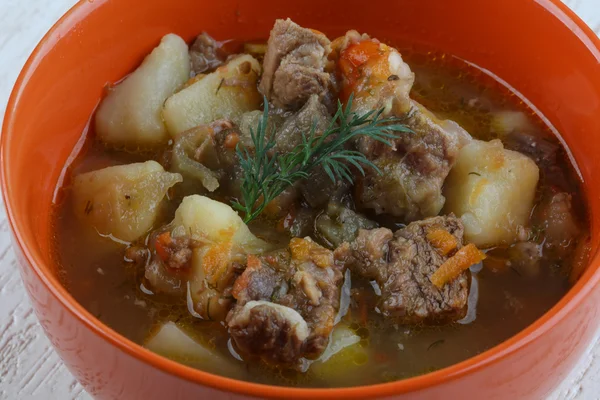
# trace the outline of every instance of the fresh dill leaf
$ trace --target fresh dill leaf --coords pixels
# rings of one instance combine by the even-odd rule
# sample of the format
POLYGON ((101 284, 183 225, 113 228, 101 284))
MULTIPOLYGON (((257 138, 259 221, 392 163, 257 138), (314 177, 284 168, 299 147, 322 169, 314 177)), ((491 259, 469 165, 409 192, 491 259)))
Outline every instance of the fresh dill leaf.
POLYGON ((275 141, 272 134, 267 133, 268 114, 269 108, 267 98, 264 99, 264 112, 255 130, 250 129, 251 139, 254 145, 254 153, 238 144, 236 151, 244 176, 241 188, 241 199, 232 202, 233 208, 244 213, 244 221, 247 223, 256 218, 272 200, 297 181, 308 178, 312 169, 320 165, 334 184, 338 180, 353 181, 351 167, 355 167, 364 177, 366 167, 374 169, 378 173, 382 172, 359 151, 346 148, 347 143, 360 136, 365 136, 389 146, 398 132, 413 133, 410 129, 396 118, 382 118, 383 109, 370 111, 360 116, 351 111, 353 98, 352 94, 345 107, 338 101, 337 111, 327 128, 319 136, 314 123, 308 132, 302 133, 302 142, 289 152, 284 154, 274 152, 275 141))

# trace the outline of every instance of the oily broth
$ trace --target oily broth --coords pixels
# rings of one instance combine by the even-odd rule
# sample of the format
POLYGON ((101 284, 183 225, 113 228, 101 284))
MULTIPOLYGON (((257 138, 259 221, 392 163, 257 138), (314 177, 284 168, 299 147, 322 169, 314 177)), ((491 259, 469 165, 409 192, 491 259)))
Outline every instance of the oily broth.
MULTIPOLYGON (((525 277, 508 265, 508 249, 493 249, 493 265, 490 257, 479 271, 473 274, 472 289, 477 288, 476 310, 470 310, 476 317, 473 322, 436 327, 399 326, 388 322, 372 311, 365 326, 356 308, 351 308, 344 320, 361 338, 357 354, 347 360, 349 367, 342 374, 326 377, 310 370, 306 373, 272 369, 259 363, 236 361, 231 353, 225 328, 221 323, 199 320, 190 315, 185 304, 165 296, 149 295, 143 288, 143 273, 124 261, 125 246, 103 237, 78 222, 72 210, 68 181, 55 208, 56 255, 62 268, 62 282, 78 302, 104 323, 129 339, 141 344, 163 322, 172 321, 200 342, 232 360, 237 367, 236 376, 249 381, 270 384, 309 387, 352 386, 372 384, 410 377, 448 366, 485 351, 512 336, 536 320, 559 300, 569 288, 567 276, 572 256, 545 262, 536 278, 525 277)), ((559 145, 549 128, 516 97, 498 83, 462 61, 439 53, 401 49, 404 58, 416 74, 412 97, 442 118, 452 118, 478 139, 488 140, 498 137, 491 130, 492 113, 499 110, 523 111, 527 114, 535 135, 559 145)), ((95 139, 92 131, 79 157, 69 168, 68 176, 105 167, 153 159, 164 164, 165 157, 162 153, 144 154, 108 150, 95 139)), ((544 200, 554 187, 570 193, 582 227, 588 225, 579 180, 562 146, 553 173, 541 169, 537 202, 544 200)), ((375 309, 376 295, 370 283, 354 279, 353 289, 360 290, 370 310, 375 309)), ((157 226, 170 221, 180 200, 175 197, 162 210, 157 226)), ((387 217, 377 217, 380 224, 397 230, 402 221, 387 217)), ((251 227, 257 235, 265 234, 265 223, 260 221, 251 227)), ((205 366, 196 366, 209 371, 205 366)))

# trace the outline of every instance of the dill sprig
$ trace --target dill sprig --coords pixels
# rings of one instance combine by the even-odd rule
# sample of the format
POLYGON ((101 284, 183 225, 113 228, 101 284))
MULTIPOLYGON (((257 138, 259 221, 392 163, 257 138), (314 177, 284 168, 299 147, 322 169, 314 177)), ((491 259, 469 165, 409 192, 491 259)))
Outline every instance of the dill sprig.
POLYGON ((288 153, 282 154, 274 153, 275 140, 271 135, 267 135, 268 110, 268 101, 264 98, 264 111, 256 130, 250 129, 252 141, 254 145, 254 153, 238 144, 236 150, 244 176, 241 188, 241 201, 233 201, 232 205, 236 210, 244 212, 244 221, 247 223, 256 218, 272 200, 297 181, 308 178, 311 170, 318 166, 322 167, 334 184, 338 179, 353 182, 350 166, 354 166, 364 177, 366 167, 372 168, 380 174, 379 168, 358 151, 345 148, 346 143, 359 136, 365 136, 391 147, 390 140, 398 137, 394 134, 398 132, 412 133, 410 129, 395 118, 382 118, 383 109, 370 111, 360 116, 351 111, 353 96, 350 97, 345 107, 338 100, 338 110, 325 131, 318 136, 315 123, 308 133, 302 133, 302 142, 288 153))

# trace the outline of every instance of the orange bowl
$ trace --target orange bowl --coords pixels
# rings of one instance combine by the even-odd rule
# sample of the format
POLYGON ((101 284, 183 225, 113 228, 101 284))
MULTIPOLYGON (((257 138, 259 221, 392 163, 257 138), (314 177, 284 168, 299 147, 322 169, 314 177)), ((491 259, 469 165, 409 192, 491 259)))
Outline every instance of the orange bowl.
POLYGON ((465 393, 486 399, 543 398, 564 378, 589 343, 600 322, 600 257, 596 254, 600 241, 600 62, 600 42, 591 30, 558 0, 449 1, 373 0, 367 3, 350 0, 313 0, 282 2, 275 0, 240 1, 156 0, 82 0, 52 28, 36 48, 19 77, 8 105, 3 128, 1 155, 2 187, 21 274, 42 326, 66 365, 92 396, 101 399, 132 399, 237 398, 251 396, 297 398, 347 398, 384 397, 424 399, 465 397, 465 393), (333 37, 352 27, 386 41, 424 45, 469 61, 511 88, 534 108, 564 139, 579 167, 590 209, 592 233, 592 255, 589 267, 578 283, 554 307, 524 331, 480 355, 439 371, 401 381, 371 386, 336 389, 304 389, 275 387, 232 380, 183 366, 152 353, 114 332, 81 307, 60 284, 52 254, 51 204, 65 164, 76 152, 82 134, 107 82, 116 81, 133 69, 166 32, 174 32, 189 40, 202 29, 219 38, 265 39, 275 18, 290 17, 300 24, 321 30, 333 37))

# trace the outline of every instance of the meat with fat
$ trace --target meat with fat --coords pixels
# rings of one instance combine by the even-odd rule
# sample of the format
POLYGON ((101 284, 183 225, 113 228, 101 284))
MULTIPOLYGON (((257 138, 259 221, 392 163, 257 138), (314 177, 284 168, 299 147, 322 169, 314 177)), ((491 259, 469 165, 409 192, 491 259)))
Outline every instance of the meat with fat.
POLYGON ((403 324, 443 324, 458 320, 466 315, 470 281, 469 271, 462 272, 459 276, 439 289, 430 280, 430 276, 451 256, 438 250, 426 236, 433 230, 444 229, 455 237, 457 244, 456 250, 462 248, 464 230, 461 221, 453 215, 430 218, 412 223, 394 233, 385 227, 371 230, 360 230, 357 238, 352 242, 343 244, 335 250, 335 258, 349 267, 353 273, 368 279, 375 280, 381 289, 381 293, 378 308, 383 315, 403 324))
POLYGON ((269 38, 263 65, 263 73, 259 88, 271 103, 277 107, 288 110, 299 110, 312 94, 317 94, 320 100, 331 103, 333 97, 331 91, 333 83, 331 74, 327 71, 328 57, 331 50, 329 39, 323 34, 313 30, 301 27, 289 19, 281 20, 276 21, 269 38))
POLYGON ((258 257, 249 255, 246 269, 234 284, 233 295, 237 303, 227 316, 227 325, 232 338, 237 348, 244 354, 262 359, 268 363, 301 369, 304 359, 315 359, 324 351, 328 344, 330 336, 339 307, 341 282, 343 278, 342 267, 334 262, 333 253, 317 244, 308 238, 303 239, 293 238, 288 249, 258 257))

